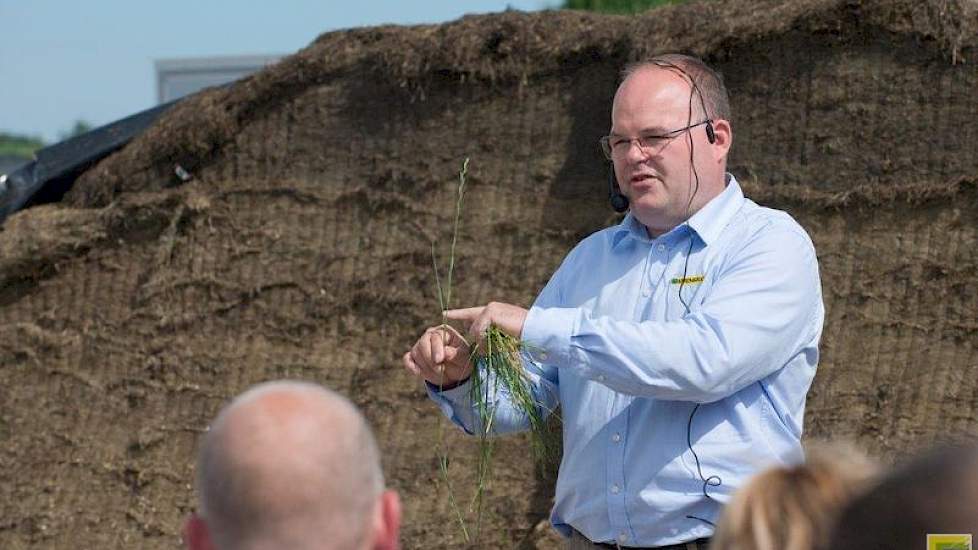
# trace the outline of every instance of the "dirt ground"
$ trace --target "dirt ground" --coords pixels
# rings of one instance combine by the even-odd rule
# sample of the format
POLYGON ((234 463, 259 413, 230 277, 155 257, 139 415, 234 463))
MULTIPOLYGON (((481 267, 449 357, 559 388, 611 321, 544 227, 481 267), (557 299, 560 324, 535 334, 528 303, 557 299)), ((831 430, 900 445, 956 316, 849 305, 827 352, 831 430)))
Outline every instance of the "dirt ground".
MULTIPOLYGON (((812 235, 818 250, 827 312, 821 362, 805 418, 808 438, 849 438, 889 461, 926 444, 978 435, 978 153, 978 125, 963 123, 978 111, 978 11, 967 1, 737 1, 672 6, 635 18, 559 12, 469 17, 440 26, 370 28, 324 34, 305 50, 231 88, 206 92, 184 101, 133 143, 87 172, 62 203, 31 208, 6 220, 0 236, 0 548, 176 548, 182 519, 192 509, 195 442, 221 404, 253 383, 283 377, 315 380, 347 394, 365 411, 381 442, 387 479, 405 500, 405 548, 464 548, 437 471, 438 429, 444 429, 451 475, 463 501, 472 487, 474 442, 451 430, 398 360, 423 327, 439 320, 429 243, 448 251, 457 169, 472 158, 456 278, 458 305, 500 300, 529 304, 567 251, 582 237, 617 220, 605 202, 607 169, 595 142, 607 129, 617 74, 627 62, 655 52, 679 50, 699 54, 724 73, 733 99, 735 144, 729 166, 753 200, 790 211, 812 235), (178 164, 195 176, 182 185, 173 173, 178 164)), ((556 549, 559 545, 547 522, 553 487, 529 460, 525 437, 501 440, 479 548, 556 549)))

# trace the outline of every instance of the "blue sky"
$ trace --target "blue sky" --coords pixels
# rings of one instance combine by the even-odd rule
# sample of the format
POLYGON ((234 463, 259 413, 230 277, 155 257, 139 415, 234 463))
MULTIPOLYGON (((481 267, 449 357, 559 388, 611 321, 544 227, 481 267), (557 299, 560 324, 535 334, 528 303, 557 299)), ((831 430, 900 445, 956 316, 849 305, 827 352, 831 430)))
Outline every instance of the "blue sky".
POLYGON ((99 126, 156 104, 155 59, 229 55, 290 54, 310 43, 319 34, 332 30, 389 23, 409 24, 451 21, 469 13, 488 13, 512 8, 531 12, 560 2, 543 0, 437 0, 427 1, 363 0, 340 2, 333 0, 282 0, 277 2, 242 0, 170 0, 159 2, 140 0, 0 0, 0 131, 37 136, 51 143, 80 119, 99 126))

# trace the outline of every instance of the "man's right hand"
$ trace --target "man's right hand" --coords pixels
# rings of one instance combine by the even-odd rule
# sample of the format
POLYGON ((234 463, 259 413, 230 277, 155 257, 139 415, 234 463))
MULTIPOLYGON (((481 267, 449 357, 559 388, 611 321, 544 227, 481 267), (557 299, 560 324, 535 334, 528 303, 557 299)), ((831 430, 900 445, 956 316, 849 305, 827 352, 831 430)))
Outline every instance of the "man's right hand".
POLYGON ((470 361, 471 348, 464 338, 453 328, 447 325, 428 328, 414 346, 403 357, 403 362, 406 369, 436 386, 452 386, 470 377, 473 367, 470 361))

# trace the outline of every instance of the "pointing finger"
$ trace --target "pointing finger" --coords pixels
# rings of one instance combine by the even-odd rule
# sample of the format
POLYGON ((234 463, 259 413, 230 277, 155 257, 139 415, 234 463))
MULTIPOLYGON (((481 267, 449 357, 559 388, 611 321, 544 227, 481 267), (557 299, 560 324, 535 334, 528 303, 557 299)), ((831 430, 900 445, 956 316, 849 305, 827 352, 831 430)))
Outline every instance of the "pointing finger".
POLYGON ((447 319, 458 320, 462 321, 466 323, 470 323, 480 316, 485 308, 483 305, 478 307, 474 307, 449 310, 443 312, 447 319))

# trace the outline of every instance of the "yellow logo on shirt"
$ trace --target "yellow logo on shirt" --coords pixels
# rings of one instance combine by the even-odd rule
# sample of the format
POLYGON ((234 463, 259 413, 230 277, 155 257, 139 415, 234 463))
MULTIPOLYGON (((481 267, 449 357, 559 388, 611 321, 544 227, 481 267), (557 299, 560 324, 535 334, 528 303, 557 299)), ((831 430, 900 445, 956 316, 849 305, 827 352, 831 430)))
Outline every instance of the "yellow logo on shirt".
POLYGON ((682 278, 675 278, 671 279, 670 283, 675 285, 676 284, 683 284, 685 285, 702 283, 705 279, 705 275, 695 275, 682 278))
POLYGON ((969 534, 927 534, 927 550, 972 550, 972 536, 969 534))

